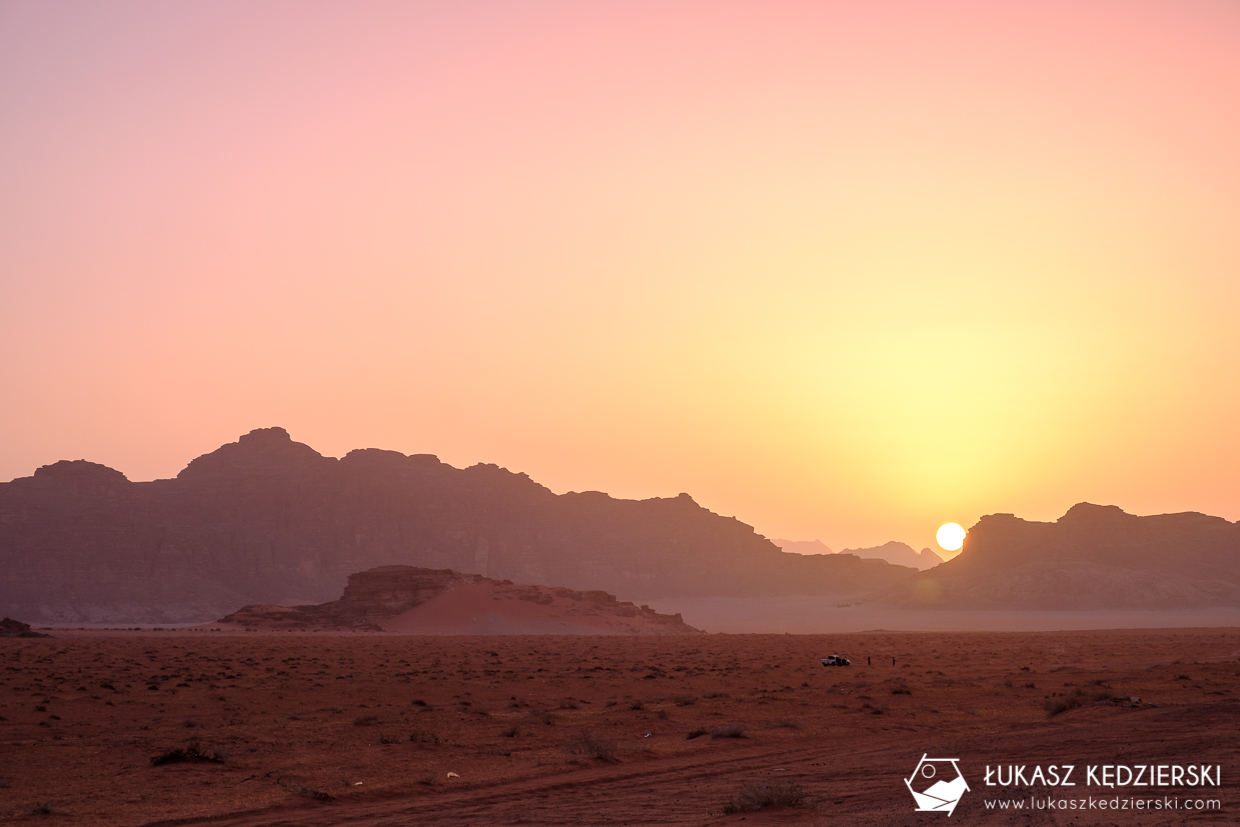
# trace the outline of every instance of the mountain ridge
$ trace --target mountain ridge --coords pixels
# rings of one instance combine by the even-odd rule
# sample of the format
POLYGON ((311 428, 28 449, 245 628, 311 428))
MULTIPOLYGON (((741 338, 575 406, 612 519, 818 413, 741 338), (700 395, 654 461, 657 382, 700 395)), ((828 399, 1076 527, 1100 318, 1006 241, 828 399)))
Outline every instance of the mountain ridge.
POLYGON ((247 604, 315 604, 338 596, 349 574, 384 565, 410 565, 583 590, 605 590, 626 600, 685 595, 762 595, 860 593, 891 584, 914 570, 848 555, 804 556, 784 553, 741 521, 709 512, 688 496, 624 501, 596 491, 558 495, 524 475, 486 463, 457 470, 432 455, 359 448, 336 460, 293 440, 283 428, 262 428, 192 460, 175 478, 132 483, 119 471, 82 460, 57 462, 0 486, 0 563, 8 575, 0 585, 0 610, 38 623, 205 622, 247 604))
POLYGON ((896 608, 1023 609, 1168 609, 1240 606, 1240 524, 1195 512, 1142 516, 1128 514, 1118 507, 1077 503, 1055 522, 1027 521, 1005 512, 983 516, 969 531, 960 555, 931 570, 924 571, 871 597, 874 604, 896 608))

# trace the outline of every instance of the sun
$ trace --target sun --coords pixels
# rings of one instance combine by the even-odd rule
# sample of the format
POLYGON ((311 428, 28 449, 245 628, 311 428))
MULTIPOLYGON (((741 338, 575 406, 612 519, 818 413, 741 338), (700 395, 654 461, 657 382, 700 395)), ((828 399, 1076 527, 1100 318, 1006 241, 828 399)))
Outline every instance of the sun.
POLYGON ((967 532, 963 527, 956 523, 946 523, 938 529, 936 537, 938 543, 945 551, 954 551, 959 550, 962 546, 967 532))

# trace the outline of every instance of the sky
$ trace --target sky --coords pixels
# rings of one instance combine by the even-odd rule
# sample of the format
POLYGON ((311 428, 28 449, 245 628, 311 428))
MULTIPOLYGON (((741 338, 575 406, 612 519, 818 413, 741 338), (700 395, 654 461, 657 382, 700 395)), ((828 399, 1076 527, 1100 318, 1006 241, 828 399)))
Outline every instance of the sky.
POLYGON ((89 2, 0 0, 0 481, 61 459, 92 459, 140 480, 174 476, 191 459, 256 428, 278 425, 327 456, 366 446, 435 455, 456 467, 492 461, 560 491, 600 490, 630 499, 688 494, 772 538, 820 539, 836 550, 897 540, 933 548, 937 526, 998 512, 1051 521, 1082 500, 1145 514, 1194 510, 1240 520, 1240 4, 1230 0, 912 1, 404 2, 89 2))

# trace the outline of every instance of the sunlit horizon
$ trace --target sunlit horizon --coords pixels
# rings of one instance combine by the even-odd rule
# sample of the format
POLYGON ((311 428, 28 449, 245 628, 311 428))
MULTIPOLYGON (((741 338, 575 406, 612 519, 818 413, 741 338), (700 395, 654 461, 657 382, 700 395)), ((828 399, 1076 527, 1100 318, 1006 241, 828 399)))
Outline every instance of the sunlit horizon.
POLYGON ((0 6, 0 375, 0 481, 61 459, 91 459, 139 480, 172 477, 193 458, 256 428, 277 425, 326 456, 366 447, 435 454, 456 467, 491 461, 558 491, 595 490, 637 499, 682 493, 767 535, 861 549, 893 540, 931 549, 945 516, 968 526, 989 512, 1052 521, 1083 500, 1142 514, 1197 511, 1240 520, 1240 385, 1230 379, 1240 358, 1240 234, 1240 5, 1221 2, 1090 3, 566 3, 7 3, 0 6))

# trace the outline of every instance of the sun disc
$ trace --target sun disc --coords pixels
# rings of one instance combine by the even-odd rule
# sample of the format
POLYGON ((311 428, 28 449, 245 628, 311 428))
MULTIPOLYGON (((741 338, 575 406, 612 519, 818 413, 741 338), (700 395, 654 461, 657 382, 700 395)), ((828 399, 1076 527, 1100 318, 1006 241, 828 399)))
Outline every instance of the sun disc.
POLYGON ((936 538, 939 545, 946 551, 954 551, 959 550, 962 546, 967 532, 963 527, 956 523, 946 523, 938 529, 936 538))

